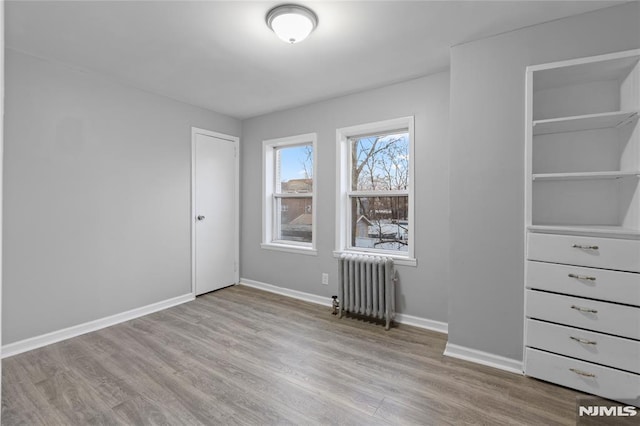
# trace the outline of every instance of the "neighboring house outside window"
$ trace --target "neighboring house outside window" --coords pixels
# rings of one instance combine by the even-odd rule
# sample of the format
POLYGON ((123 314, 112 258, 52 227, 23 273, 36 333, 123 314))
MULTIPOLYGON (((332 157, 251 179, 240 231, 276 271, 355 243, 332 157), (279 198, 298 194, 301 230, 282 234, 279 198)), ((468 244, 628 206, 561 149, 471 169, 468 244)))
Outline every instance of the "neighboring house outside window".
POLYGON ((413 116, 397 119, 337 129, 337 145, 339 172, 337 203, 336 255, 344 251, 376 254, 393 257, 398 264, 416 265, 413 250, 413 143, 414 129, 413 116))
POLYGON ((317 137, 315 133, 300 135, 263 141, 263 235, 261 248, 317 255, 315 243, 315 200, 316 196, 315 179, 315 154, 317 137))

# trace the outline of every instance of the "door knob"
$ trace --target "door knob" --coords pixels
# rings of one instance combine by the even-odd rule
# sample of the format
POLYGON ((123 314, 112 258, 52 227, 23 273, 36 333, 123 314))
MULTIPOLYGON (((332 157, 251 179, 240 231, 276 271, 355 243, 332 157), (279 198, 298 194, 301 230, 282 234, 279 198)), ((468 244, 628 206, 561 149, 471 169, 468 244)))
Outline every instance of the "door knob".
POLYGON ((197 220, 200 221, 204 220, 205 218, 206 217, 202 215, 198 215, 200 216, 197 216, 197 220))

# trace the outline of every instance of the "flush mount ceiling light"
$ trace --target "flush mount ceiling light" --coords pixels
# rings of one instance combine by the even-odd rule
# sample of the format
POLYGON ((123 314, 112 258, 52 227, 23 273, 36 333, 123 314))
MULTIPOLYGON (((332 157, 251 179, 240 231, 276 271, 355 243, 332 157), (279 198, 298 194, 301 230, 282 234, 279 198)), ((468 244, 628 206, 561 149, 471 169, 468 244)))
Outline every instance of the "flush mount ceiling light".
POLYGON ((316 28, 318 21, 316 14, 311 10, 302 6, 290 4, 278 6, 270 10, 266 17, 266 21, 267 25, 279 38, 288 43, 294 44, 303 40, 316 28))

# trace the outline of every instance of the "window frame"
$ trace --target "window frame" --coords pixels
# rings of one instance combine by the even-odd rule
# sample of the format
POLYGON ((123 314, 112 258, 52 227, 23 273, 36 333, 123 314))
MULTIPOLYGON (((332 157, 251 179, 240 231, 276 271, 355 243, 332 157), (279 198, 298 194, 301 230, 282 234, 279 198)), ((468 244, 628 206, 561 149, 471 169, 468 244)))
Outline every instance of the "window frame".
POLYGON ((262 237, 261 248, 308 255, 317 255, 316 242, 317 214, 316 216, 317 184, 317 133, 308 133, 287 137, 263 140, 263 153, 262 157, 263 175, 262 208, 262 237), (311 193, 276 193, 277 183, 276 157, 278 149, 305 145, 311 145, 313 152, 313 170, 312 175, 313 185, 311 193), (287 199, 290 198, 310 198, 312 205, 312 239, 310 243, 288 240, 274 239, 279 233, 279 216, 275 209, 278 205, 278 199, 287 199))
POLYGON ((414 175, 415 147, 414 116, 408 116, 399 118, 362 124, 354 126, 340 128, 336 130, 337 173, 336 210, 336 229, 334 257, 339 257, 343 252, 352 253, 384 256, 393 258, 396 265, 417 266, 414 250, 415 231, 414 227, 415 183, 414 175), (408 132, 409 146, 408 184, 406 190, 357 191, 352 189, 351 174, 351 152, 350 143, 351 138, 382 134, 391 134, 398 131, 408 132), (353 198, 365 197, 404 196, 408 196, 408 250, 404 252, 393 250, 355 247, 351 246, 351 203, 353 198))

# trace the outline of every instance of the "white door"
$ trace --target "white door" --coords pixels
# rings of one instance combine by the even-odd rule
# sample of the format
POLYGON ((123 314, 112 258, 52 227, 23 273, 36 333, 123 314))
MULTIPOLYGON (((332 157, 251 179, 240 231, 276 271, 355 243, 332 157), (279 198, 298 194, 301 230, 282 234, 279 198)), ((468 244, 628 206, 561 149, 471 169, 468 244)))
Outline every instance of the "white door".
POLYGON ((200 132, 194 129, 193 155, 194 161, 194 201, 193 205, 194 247, 194 284, 196 296, 237 283, 237 246, 238 242, 237 227, 238 216, 236 195, 236 140, 223 138, 200 132))

